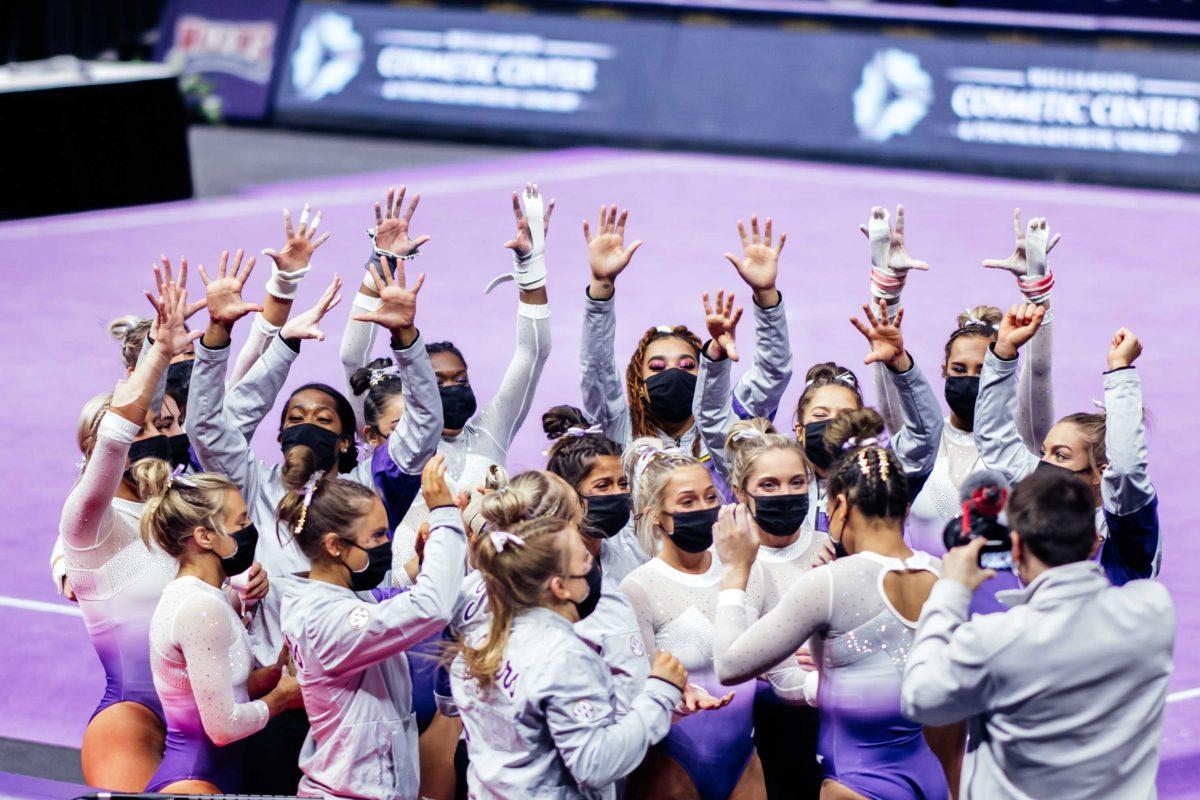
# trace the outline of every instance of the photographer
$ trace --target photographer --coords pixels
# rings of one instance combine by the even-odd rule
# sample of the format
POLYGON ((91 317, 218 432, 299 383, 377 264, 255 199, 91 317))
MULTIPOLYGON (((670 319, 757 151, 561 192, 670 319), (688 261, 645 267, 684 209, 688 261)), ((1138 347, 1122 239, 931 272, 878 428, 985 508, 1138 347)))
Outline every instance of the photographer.
POLYGON ((972 593, 996 572, 978 565, 987 537, 977 537, 945 555, 940 576, 923 608, 905 669, 901 697, 904 715, 928 726, 968 719, 969 742, 959 800, 1006 798, 1153 798, 1175 629, 1175 614, 1167 589, 1157 582, 1139 579, 1118 587, 1110 585, 1102 567, 1091 559, 1098 545, 1091 487, 1073 475, 1039 472, 1018 484, 1007 505, 1014 569, 1025 589, 998 593, 1011 610, 967 619, 972 593))

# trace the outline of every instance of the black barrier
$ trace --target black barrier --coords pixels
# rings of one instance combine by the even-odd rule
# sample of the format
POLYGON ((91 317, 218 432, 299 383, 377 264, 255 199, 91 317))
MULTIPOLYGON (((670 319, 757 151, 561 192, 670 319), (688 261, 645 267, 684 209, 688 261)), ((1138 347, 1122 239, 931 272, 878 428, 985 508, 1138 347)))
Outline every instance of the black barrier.
POLYGON ((801 154, 842 159, 1200 189, 1200 48, 1157 43, 1153 49, 1112 49, 1080 44, 1022 45, 965 37, 894 37, 871 31, 794 29, 756 25, 689 25, 666 19, 632 17, 622 21, 558 15, 514 15, 474 10, 428 10, 353 4, 335 6, 303 4, 297 14, 277 98, 278 119, 303 124, 552 137, 562 140, 630 141, 801 154))

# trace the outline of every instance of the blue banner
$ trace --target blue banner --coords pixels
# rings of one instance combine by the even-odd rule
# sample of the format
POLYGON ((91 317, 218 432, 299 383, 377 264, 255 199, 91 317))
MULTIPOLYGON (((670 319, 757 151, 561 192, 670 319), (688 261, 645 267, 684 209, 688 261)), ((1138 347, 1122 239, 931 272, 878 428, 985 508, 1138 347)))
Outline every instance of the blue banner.
POLYGON ((303 4, 298 11, 277 93, 278 118, 307 124, 551 137, 561 141, 628 141, 779 152, 877 162, 1200 188, 1200 48, 1109 49, 1087 44, 1010 45, 958 34, 938 38, 885 36, 873 31, 817 31, 758 25, 691 25, 637 16, 621 21, 580 17, 414 9, 357 4, 331 5, 303 4))

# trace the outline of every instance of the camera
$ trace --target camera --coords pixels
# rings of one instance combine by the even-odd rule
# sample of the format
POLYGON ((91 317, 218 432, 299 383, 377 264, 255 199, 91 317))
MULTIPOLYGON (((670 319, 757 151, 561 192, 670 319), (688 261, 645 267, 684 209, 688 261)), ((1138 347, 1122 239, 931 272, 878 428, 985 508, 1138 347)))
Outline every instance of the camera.
POLYGON ((943 537, 947 550, 967 544, 973 540, 982 537, 987 540, 979 555, 980 568, 1002 571, 1013 570, 1010 530, 998 518, 1004 507, 1008 494, 1007 481, 996 471, 984 470, 968 477, 960 491, 963 514, 949 521, 944 528, 943 537))

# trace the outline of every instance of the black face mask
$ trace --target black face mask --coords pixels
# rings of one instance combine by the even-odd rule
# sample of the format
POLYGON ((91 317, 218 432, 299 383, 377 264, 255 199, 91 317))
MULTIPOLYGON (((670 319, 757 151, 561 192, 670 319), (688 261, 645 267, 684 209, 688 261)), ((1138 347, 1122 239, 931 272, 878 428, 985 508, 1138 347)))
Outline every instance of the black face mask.
POLYGON ((679 368, 672 368, 661 371, 646 380, 646 390, 649 398, 650 410, 657 419, 668 424, 679 424, 692 417, 692 404, 697 381, 696 375, 679 368))
POLYGON ((777 494, 754 496, 754 518, 760 529, 769 535, 782 537, 790 536, 798 531, 807 516, 809 508, 809 498, 807 492, 796 494, 777 494))
POLYGON ((180 434, 168 437, 169 451, 169 460, 172 467, 187 466, 191 464, 191 459, 187 434, 180 434))
POLYGON ((980 378, 976 376, 953 376, 946 379, 944 392, 946 400, 952 412, 963 422, 972 427, 974 426, 975 405, 978 394, 980 378))
POLYGON ((1036 472, 1074 476, 1078 478, 1083 478, 1091 472, 1090 466, 1079 470, 1074 470, 1045 460, 1041 460, 1035 469, 1036 472))
POLYGON ((128 453, 130 465, 123 473, 124 480, 132 485, 136 485, 132 472, 133 465, 139 461, 149 458, 155 458, 165 461, 170 461, 170 449, 168 437, 160 434, 131 443, 128 453))
POLYGON ((804 425, 805 437, 805 454, 809 461, 818 469, 827 470, 832 464, 833 458, 825 446, 824 434, 832 420, 826 419, 808 423, 804 425))
POLYGON ((293 446, 308 446, 313 454, 314 469, 326 471, 333 467, 337 458, 337 447, 340 437, 332 431, 319 425, 307 423, 287 427, 281 431, 281 446, 285 455, 293 446))
POLYGON ((220 558, 222 568, 228 578, 239 575, 248 570, 253 563, 258 534, 255 526, 252 522, 244 528, 229 534, 237 544, 237 548, 232 555, 220 558))
POLYGON ((194 360, 187 360, 176 363, 170 364, 167 371, 166 388, 170 390, 178 391, 186 397, 190 386, 190 381, 194 364, 194 360))
POLYGON ((439 387, 443 411, 443 423, 445 428, 451 430, 461 430, 475 413, 477 408, 477 402, 471 386, 467 384, 453 384, 439 387))
POLYGON ((583 576, 566 576, 570 577, 581 577, 586 580, 589 592, 583 601, 572 601, 575 605, 581 620, 587 617, 595 610, 602 593, 602 569, 599 557, 594 557, 591 570, 583 576))
POLYGON ((585 496, 587 503, 587 513, 585 517, 584 532, 594 538, 609 538, 620 532, 628 522, 630 515, 630 493, 620 494, 585 496))
POLYGON ((347 542, 352 546, 364 550, 368 557, 368 564, 360 571, 350 570, 350 589, 355 592, 368 591, 378 587, 392 567, 392 549, 389 541, 372 548, 363 548, 355 544, 347 542))
POLYGON ((668 534, 672 542, 683 551, 690 553, 699 553, 711 548, 713 541, 713 527, 717 522, 719 507, 672 514, 675 532, 668 534))

